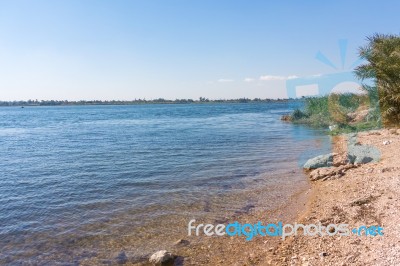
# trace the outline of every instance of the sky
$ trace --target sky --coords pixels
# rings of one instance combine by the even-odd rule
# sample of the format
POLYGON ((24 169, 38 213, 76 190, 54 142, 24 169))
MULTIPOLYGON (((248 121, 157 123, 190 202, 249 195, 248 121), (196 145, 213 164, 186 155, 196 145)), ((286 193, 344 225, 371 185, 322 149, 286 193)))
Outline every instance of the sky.
POLYGON ((0 100, 26 100, 30 99, 47 100, 110 100, 198 98, 203 97, 212 99, 255 98, 287 98, 286 82, 291 79, 335 73, 352 70, 351 66, 357 59, 357 48, 366 44, 366 37, 376 32, 400 34, 399 1, 328 1, 198 0, 142 0, 120 1, 84 0, 79 1, 67 0, 0 0, 0 100), (347 40, 347 47, 343 68, 338 44, 339 40, 347 40), (318 53, 323 54, 337 69, 315 58, 318 53))

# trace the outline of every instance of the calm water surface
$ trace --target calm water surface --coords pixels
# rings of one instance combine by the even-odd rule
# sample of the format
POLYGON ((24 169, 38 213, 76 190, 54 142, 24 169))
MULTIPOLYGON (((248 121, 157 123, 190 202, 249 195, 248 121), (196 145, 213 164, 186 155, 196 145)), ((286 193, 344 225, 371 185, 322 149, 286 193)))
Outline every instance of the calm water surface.
POLYGON ((172 242, 187 231, 185 225, 191 219, 219 219, 250 208, 269 208, 271 204, 286 200, 295 185, 306 181, 297 166, 307 155, 309 150, 323 149, 326 138, 319 132, 279 121, 279 116, 296 107, 297 103, 255 103, 249 104, 148 105, 124 106, 93 106, 0 108, 0 264, 17 263, 76 263, 91 257, 107 258, 108 255, 124 249, 128 254, 139 255, 157 249, 167 238, 172 242))

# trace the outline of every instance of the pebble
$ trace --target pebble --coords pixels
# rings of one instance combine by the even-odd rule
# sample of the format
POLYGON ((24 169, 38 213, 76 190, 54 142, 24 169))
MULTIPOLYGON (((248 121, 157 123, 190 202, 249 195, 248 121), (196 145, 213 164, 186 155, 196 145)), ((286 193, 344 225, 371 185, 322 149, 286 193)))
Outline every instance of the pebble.
POLYGON ((187 240, 183 239, 180 239, 173 244, 176 246, 186 246, 190 244, 191 243, 187 240))
POLYGON ((165 250, 161 250, 157 252, 153 254, 152 254, 149 260, 150 263, 156 264, 160 264, 175 260, 174 259, 174 256, 169 252, 165 250))
POLYGON ((126 264, 128 261, 128 259, 124 251, 122 251, 122 253, 121 251, 117 257, 116 256, 117 264, 126 264))
POLYGON ((328 253, 326 252, 323 252, 319 253, 319 255, 320 257, 324 257, 328 256, 328 253))

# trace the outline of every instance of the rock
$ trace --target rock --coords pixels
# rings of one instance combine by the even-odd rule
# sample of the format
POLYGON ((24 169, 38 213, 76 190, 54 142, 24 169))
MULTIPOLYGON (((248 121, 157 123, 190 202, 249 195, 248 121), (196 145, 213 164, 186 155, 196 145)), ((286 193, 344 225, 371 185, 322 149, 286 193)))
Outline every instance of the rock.
POLYGON ((385 140, 384 142, 383 140, 383 145, 388 145, 392 142, 389 140, 385 140))
POLYGON ((332 167, 316 169, 310 172, 309 176, 312 181, 320 180, 321 179, 324 181, 328 179, 337 179, 343 176, 347 170, 354 168, 358 167, 356 166, 358 165, 350 164, 345 164, 347 165, 343 165, 336 167, 332 167))
POLYGON ((319 253, 319 255, 320 257, 324 257, 328 256, 328 253, 326 252, 323 252, 319 253))
POLYGON ((331 153, 330 154, 322 155, 318 156, 308 160, 304 165, 303 168, 308 169, 315 169, 323 167, 328 167, 333 165, 333 157, 337 154, 331 153))
MULTIPOLYGON (((348 144, 348 159, 349 163, 354 164, 363 164, 371 162, 375 162, 379 161, 380 157, 380 153, 378 149, 372 146, 364 145, 360 145, 357 140, 357 134, 353 133, 349 133, 351 134, 347 134, 348 144)), ((369 134, 373 134, 373 131, 372 133, 369 134)))
POLYGON ((183 239, 180 239, 173 244, 176 246, 186 246, 190 244, 191 243, 187 240, 183 239))
POLYGON ((333 159, 334 159, 333 162, 333 166, 337 167, 339 166, 348 164, 348 162, 347 153, 341 153, 336 155, 335 155, 333 159))
POLYGON ((355 164, 363 164, 371 162, 375 162, 379 161, 380 157, 380 153, 378 149, 374 147, 365 145, 349 145, 348 148, 348 159, 350 163, 355 164))
POLYGON ((161 265, 169 263, 172 263, 175 258, 171 253, 165 250, 160 250, 151 255, 149 262, 154 264, 157 265, 161 265))
POLYGON ((128 259, 124 251, 123 251, 121 252, 120 252, 118 256, 116 258, 117 264, 126 264, 128 261, 128 259))

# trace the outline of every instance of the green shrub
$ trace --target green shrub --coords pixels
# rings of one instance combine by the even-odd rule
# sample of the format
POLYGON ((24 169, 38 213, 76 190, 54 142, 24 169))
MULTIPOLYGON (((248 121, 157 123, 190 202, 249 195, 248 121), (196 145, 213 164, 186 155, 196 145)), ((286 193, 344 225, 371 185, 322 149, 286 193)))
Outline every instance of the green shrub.
POLYGON ((293 123, 304 124, 318 128, 324 128, 328 129, 329 126, 336 125, 336 128, 330 134, 335 134, 345 132, 353 132, 379 128, 380 124, 380 119, 379 108, 377 108, 377 104, 372 100, 368 92, 365 94, 353 94, 349 93, 341 94, 334 94, 317 97, 306 97, 304 100, 304 110, 297 109, 292 112, 290 119, 293 123), (360 112, 367 113, 361 121, 352 121, 350 114, 359 114, 360 112))
POLYGON ((290 116, 292 121, 297 120, 304 119, 302 118, 307 118, 307 115, 299 109, 295 109, 291 115, 290 116))

